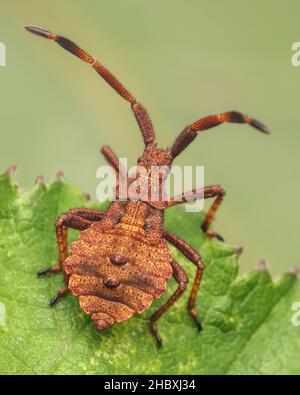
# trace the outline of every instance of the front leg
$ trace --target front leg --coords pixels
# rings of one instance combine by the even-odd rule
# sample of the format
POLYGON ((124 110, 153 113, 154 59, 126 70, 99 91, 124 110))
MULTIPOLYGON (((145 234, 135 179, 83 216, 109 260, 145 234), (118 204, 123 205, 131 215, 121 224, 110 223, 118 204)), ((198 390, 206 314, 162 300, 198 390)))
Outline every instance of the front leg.
POLYGON ((168 231, 164 231, 163 236, 165 239, 171 243, 188 259, 197 266, 197 270, 190 295, 189 297, 188 308, 189 313, 194 320, 199 331, 202 329, 201 321, 199 316, 195 309, 196 297, 199 290, 200 285, 202 278, 204 267, 203 261, 201 256, 187 243, 182 239, 176 235, 168 231))
POLYGON ((214 237, 220 240, 220 241, 224 241, 223 237, 221 236, 217 233, 210 230, 209 231, 209 227, 215 217, 217 211, 223 200, 225 195, 225 191, 221 186, 217 185, 218 186, 208 187, 206 188, 212 188, 212 192, 209 197, 216 197, 214 201, 206 215, 202 224, 202 230, 210 237, 214 237))
POLYGON ((180 195, 174 197, 169 201, 165 203, 164 209, 176 205, 205 198, 204 199, 216 197, 212 205, 206 215, 202 224, 202 229, 209 237, 213 237, 219 240, 224 241, 223 237, 217 233, 208 229, 215 217, 216 213, 224 198, 225 194, 224 188, 219 185, 214 185, 210 186, 207 186, 203 188, 195 189, 189 192, 186 192, 180 195))

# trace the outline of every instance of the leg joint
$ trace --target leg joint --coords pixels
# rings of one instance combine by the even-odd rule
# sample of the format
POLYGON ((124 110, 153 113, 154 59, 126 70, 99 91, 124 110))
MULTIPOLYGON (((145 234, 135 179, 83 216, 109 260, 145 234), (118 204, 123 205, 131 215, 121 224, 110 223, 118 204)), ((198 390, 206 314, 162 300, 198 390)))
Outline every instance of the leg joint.
POLYGON ((202 271, 206 268, 205 267, 201 259, 199 260, 198 260, 196 264, 198 269, 202 271))
POLYGON ((223 187, 220 186, 220 189, 219 196, 223 196, 222 197, 226 195, 226 192, 223 187))
POLYGON ((187 276, 184 276, 186 277, 182 279, 179 284, 179 289, 182 293, 183 292, 186 290, 189 280, 187 276))
POLYGON ((66 213, 62 213, 64 214, 61 214, 59 218, 56 221, 56 228, 58 228, 64 225, 65 222, 67 218, 67 214, 66 213))

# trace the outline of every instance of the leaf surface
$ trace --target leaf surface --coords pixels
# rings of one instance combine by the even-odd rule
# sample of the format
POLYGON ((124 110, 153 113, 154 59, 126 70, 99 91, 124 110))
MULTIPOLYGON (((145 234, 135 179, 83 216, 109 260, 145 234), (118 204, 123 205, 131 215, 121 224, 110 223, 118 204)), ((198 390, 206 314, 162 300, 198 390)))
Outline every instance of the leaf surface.
MULTIPOLYGON (((166 228, 175 232, 201 252, 206 266, 200 293, 197 299, 197 308, 202 318, 204 331, 198 333, 186 310, 188 294, 196 268, 171 246, 175 259, 184 267, 190 278, 189 288, 181 299, 159 321, 158 326, 165 346, 158 350, 148 328, 148 317, 176 288, 175 280, 170 280, 168 291, 150 310, 102 332, 96 330, 90 318, 80 310, 77 298, 69 294, 53 308, 49 308, 49 300, 63 284, 63 277, 60 273, 37 278, 36 273, 39 268, 57 264, 57 254, 54 227, 56 218, 63 212, 74 207, 87 207, 86 199, 82 193, 64 181, 57 180, 49 186, 35 185, 30 191, 21 194, 8 176, 0 176, 0 304, 0 373, 5 374, 197 374, 241 374, 300 373, 300 327, 292 326, 292 304, 300 300, 299 280, 295 274, 285 274, 274 282, 267 270, 257 270, 237 279, 238 259, 233 248, 204 236, 200 230, 202 215, 187 213, 181 208, 172 208, 166 212, 166 228), (4 308, 6 313, 3 321, 4 308)), ((77 232, 70 231, 70 239, 77 238, 77 232)))

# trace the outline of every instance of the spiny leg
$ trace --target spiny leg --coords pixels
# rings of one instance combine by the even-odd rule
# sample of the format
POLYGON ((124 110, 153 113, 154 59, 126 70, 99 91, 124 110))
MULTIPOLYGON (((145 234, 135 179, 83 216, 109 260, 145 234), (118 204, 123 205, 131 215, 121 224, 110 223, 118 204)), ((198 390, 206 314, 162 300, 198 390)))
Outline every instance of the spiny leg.
POLYGON ((163 235, 165 239, 171 243, 184 255, 193 263, 197 266, 197 270, 190 295, 189 297, 188 308, 189 313, 194 320, 199 331, 202 329, 201 321, 198 314, 195 309, 196 297, 199 290, 200 285, 204 268, 204 263, 203 265, 202 257, 187 243, 182 239, 176 235, 168 231, 164 231, 163 235))
POLYGON ((162 347, 162 340, 158 332, 156 323, 161 316, 178 300, 186 289, 188 281, 188 278, 183 268, 174 260, 170 263, 173 269, 173 275, 175 279, 179 285, 175 292, 173 294, 167 301, 167 302, 160 307, 150 318, 150 328, 151 332, 156 339, 158 347, 162 347))
POLYGON ((122 97, 131 104, 131 107, 139 126, 146 146, 154 143, 155 137, 152 123, 147 112, 143 106, 139 103, 136 100, 114 76, 111 72, 107 69, 94 58, 87 53, 70 40, 64 37, 52 33, 42 28, 35 26, 26 26, 25 29, 30 32, 56 42, 62 47, 85 62, 89 63, 102 78, 122 97))
POLYGON ((199 132, 207 130, 221 124, 225 122, 236 123, 243 123, 248 124, 260 131, 267 134, 270 133, 269 129, 264 125, 260 122, 248 116, 236 111, 232 111, 230 112, 226 112, 222 114, 216 115, 208 116, 199 120, 188 126, 181 132, 175 141, 170 150, 170 155, 174 158, 180 154, 195 138, 199 132))
POLYGON ((166 203, 166 208, 176 205, 200 199, 204 199, 211 198, 215 197, 216 198, 210 208, 206 215, 202 224, 202 229, 209 237, 213 237, 218 239, 224 241, 223 237, 217 233, 210 230, 209 231, 209 227, 215 217, 216 213, 224 198, 225 194, 225 190, 219 185, 212 185, 190 191, 174 197, 167 202, 166 203))

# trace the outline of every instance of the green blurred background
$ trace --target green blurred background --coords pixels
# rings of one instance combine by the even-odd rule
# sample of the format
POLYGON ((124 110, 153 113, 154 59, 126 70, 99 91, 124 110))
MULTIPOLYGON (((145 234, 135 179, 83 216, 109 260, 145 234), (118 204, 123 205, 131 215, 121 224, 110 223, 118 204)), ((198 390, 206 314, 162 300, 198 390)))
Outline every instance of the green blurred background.
POLYGON ((291 44, 300 40, 299 15, 300 1, 229 1, 129 0, 95 1, 72 0, 20 1, 0 2, 0 39, 7 47, 7 67, 0 67, 1 95, 1 133, 0 168, 4 171, 12 162, 18 165, 17 179, 23 188, 29 187, 37 175, 43 174, 49 183, 58 169, 63 169, 69 180, 95 199, 96 180, 95 176, 96 168, 104 162, 99 153, 100 145, 110 144, 120 156, 130 158, 131 165, 142 150, 143 144, 129 106, 85 64, 52 43, 29 34, 22 29, 25 24, 35 24, 71 38, 104 63, 149 110, 157 132, 159 145, 168 146, 185 126, 203 116, 235 109, 255 117, 267 124, 272 130, 272 136, 262 135, 245 125, 223 125, 200 136, 175 162, 181 165, 205 165, 206 184, 219 183, 227 189, 227 195, 214 226, 225 238, 228 243, 245 245, 245 251, 241 258, 242 272, 254 268, 260 259, 266 259, 272 272, 276 274, 299 264, 298 222, 300 189, 299 182, 299 91, 300 69, 291 65, 291 44))

